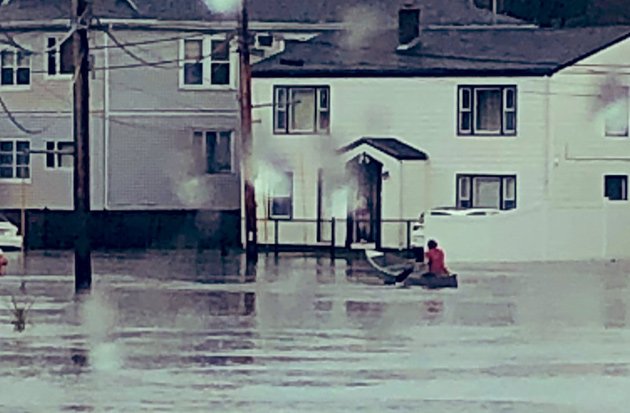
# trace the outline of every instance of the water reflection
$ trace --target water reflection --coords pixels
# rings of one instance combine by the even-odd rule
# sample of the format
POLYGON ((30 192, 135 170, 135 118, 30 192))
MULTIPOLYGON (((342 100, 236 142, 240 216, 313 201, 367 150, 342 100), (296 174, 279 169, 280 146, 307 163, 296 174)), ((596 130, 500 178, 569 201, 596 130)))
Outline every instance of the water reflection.
POLYGON ((131 290, 119 291, 111 297, 111 302, 117 309, 123 323, 132 323, 145 320, 148 322, 152 320, 163 325, 179 314, 188 314, 202 319, 206 316, 250 316, 256 313, 256 297, 254 292, 230 291, 203 291, 185 290, 174 293, 170 291, 145 289, 147 290, 131 290))
POLYGON ((349 300, 345 302, 346 317, 351 321, 360 322, 372 322, 380 320, 383 316, 386 310, 387 306, 384 302, 370 302, 349 300))
POLYGON ((433 322, 441 320, 443 315, 444 309, 444 304, 443 300, 431 300, 423 301, 423 310, 421 314, 421 319, 425 321, 433 322))
POLYGON ((256 308, 255 292, 234 292, 214 291, 208 293, 201 299, 207 302, 210 315, 217 316, 225 316, 229 315, 248 316, 255 314, 256 308))
MULTIPOLYGON (((29 276, 26 294, 36 299, 33 308, 34 326, 17 335, 7 321, 0 328, 0 393, 0 411, 207 411, 213 407, 218 411, 384 411, 388 410, 457 412, 514 411, 558 412, 564 409, 588 376, 590 389, 604 397, 610 387, 618 386, 621 401, 630 378, 630 355, 627 348, 628 276, 618 272, 586 275, 563 269, 571 278, 551 274, 516 276, 500 271, 474 276, 462 270, 462 287, 454 291, 386 288, 366 285, 377 279, 364 259, 339 260, 332 266, 328 257, 262 256, 255 268, 233 255, 188 251, 174 253, 115 254, 117 258, 96 257, 97 275, 92 298, 98 298, 95 305, 87 298, 74 298, 71 276, 29 276), (33 382, 57 392, 54 397, 39 397, 37 408, 21 407, 21 400, 8 396, 32 388, 33 382), (556 319, 552 333, 534 328, 546 324, 551 313, 556 319), (608 331, 583 321, 589 317, 615 329, 608 331), (583 304, 577 298, 588 301, 587 310, 576 315, 575 307, 583 304), (336 390, 351 386, 354 393, 347 397, 336 390), (489 402, 498 396, 505 402, 489 402), (568 352, 568 344, 578 346, 568 352)), ((1 278, 3 299, 19 292, 20 278, 1 278)), ((28 268, 46 268, 45 262, 34 260, 28 268)), ((5 322, 11 317, 8 307, 0 315, 5 322)), ((44 259, 65 260, 63 255, 44 259)))
POLYGON ((628 299, 628 274, 623 274, 616 273, 612 274, 608 274, 602 277, 603 284, 604 328, 622 328, 627 326, 628 309, 627 305, 628 299))

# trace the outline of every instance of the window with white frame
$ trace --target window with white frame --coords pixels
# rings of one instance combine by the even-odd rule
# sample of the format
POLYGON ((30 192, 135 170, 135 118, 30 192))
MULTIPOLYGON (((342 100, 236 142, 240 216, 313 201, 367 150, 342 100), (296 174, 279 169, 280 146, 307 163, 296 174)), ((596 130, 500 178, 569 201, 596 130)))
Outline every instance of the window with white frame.
POLYGON ((279 134, 324 133, 328 133, 330 125, 330 88, 326 86, 274 86, 274 133, 279 134))
POLYGON ((234 83, 231 75, 230 48, 229 42, 225 36, 218 36, 215 35, 201 38, 186 39, 182 40, 182 66, 181 83, 182 87, 195 87, 228 86, 234 83))
POLYGON ((74 161, 73 157, 74 147, 74 143, 69 141, 46 141, 46 168, 53 169, 69 169, 73 168, 74 161))
POLYGON ((61 42, 64 38, 52 37, 48 37, 46 46, 48 50, 47 55, 47 73, 50 77, 67 75, 70 76, 74 74, 73 48, 72 43, 72 37, 68 37, 65 41, 61 42))
POLYGON ((608 199, 613 201, 617 201, 621 200, 625 201, 628 200, 627 187, 627 183, 628 179, 627 175, 606 175, 604 178, 604 196, 608 199))
POLYGON ((274 178, 271 183, 269 199, 269 216, 272 218, 292 219, 293 184, 293 172, 285 171, 274 178))
POLYGON ((628 137, 629 129, 629 92, 630 88, 626 86, 621 86, 616 90, 615 99, 605 107, 605 135, 611 137, 628 137))
POLYGON ((485 175, 457 174, 457 206, 465 208, 495 208, 505 210, 516 208, 516 175, 485 175))
POLYGON ((487 135, 510 136, 516 134, 516 86, 458 86, 458 135, 487 135))
POLYGON ((30 179, 30 142, 25 140, 0 140, 0 180, 21 179, 30 179))
POLYGON ((0 52, 0 64, 1 70, 0 85, 5 86, 26 86, 31 84, 31 54, 26 51, 6 49, 0 52))
POLYGON ((194 136, 197 141, 201 141, 204 155, 204 172, 208 174, 227 173, 233 172, 233 146, 232 131, 195 131, 194 136))

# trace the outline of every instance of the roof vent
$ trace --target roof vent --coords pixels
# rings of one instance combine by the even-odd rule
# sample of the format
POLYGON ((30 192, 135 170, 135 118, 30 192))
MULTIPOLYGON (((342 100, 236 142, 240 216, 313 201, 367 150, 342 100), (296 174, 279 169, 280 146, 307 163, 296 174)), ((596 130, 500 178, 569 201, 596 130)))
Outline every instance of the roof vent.
POLYGON ((399 43, 398 50, 407 50, 418 44, 420 40, 420 18, 421 12, 419 7, 412 3, 407 3, 399 10, 398 17, 398 31, 399 43))

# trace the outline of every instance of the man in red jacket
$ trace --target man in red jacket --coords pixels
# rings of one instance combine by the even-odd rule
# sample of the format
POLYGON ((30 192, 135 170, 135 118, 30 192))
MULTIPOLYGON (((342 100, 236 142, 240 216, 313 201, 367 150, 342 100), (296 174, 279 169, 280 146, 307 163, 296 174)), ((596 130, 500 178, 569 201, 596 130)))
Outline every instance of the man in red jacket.
POLYGON ((432 274, 436 276, 448 276, 449 272, 445 265, 445 255, 442 249, 438 248, 438 243, 434 240, 429 240, 428 245, 428 251, 425 255, 427 260, 428 268, 428 274, 432 274))

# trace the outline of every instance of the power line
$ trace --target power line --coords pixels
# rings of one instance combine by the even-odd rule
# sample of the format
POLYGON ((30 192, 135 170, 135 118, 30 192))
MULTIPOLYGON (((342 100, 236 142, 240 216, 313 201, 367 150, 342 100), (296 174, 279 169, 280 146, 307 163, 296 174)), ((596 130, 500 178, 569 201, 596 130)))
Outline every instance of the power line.
MULTIPOLYGON (((123 45, 127 47, 134 46, 140 46, 154 44, 169 42, 187 39, 206 34, 205 32, 193 32, 183 36, 175 36, 164 38, 146 40, 138 41, 132 41, 123 43, 123 45)), ((99 46, 92 46, 90 50, 100 50, 120 47, 116 45, 101 45, 99 46)), ((95 29, 98 30, 104 31, 104 29, 95 29)))
MULTIPOLYGON (((91 50, 114 48, 119 48, 139 63, 135 64, 113 65, 109 69, 126 69, 146 67, 157 67, 177 63, 187 59, 181 58, 150 61, 127 49, 131 46, 137 46, 195 38, 194 34, 182 36, 175 36, 167 38, 154 39, 132 42, 123 42, 116 38, 112 31, 106 28, 100 28, 114 41, 114 45, 92 46, 91 50)), ((427 58, 453 60, 469 62, 526 65, 537 65, 541 67, 554 67, 560 64, 556 61, 536 61, 520 59, 510 59, 430 53, 424 53, 420 55, 405 55, 405 57, 418 59, 427 58)), ((3 32, 7 39, 4 43, 31 54, 40 54, 58 50, 57 45, 38 50, 26 47, 18 42, 9 33, 3 32)), ((630 64, 591 64, 575 63, 573 67, 586 67, 620 69, 630 69, 630 64)), ((630 75, 630 72, 597 70, 591 69, 588 74, 609 74, 630 75)), ((75 28, 67 32, 58 44, 62 43, 71 37, 75 28)), ((225 36, 228 43, 234 35, 229 32, 225 36)), ((333 44, 319 43, 321 46, 335 48, 333 44)), ((211 57, 213 51, 201 57, 202 60, 211 57)), ((98 71, 108 69, 103 67, 93 67, 92 70, 98 71)), ((32 71, 32 73, 47 73, 47 71, 32 71)), ((198 34, 206 34, 204 31, 198 34)))
POLYGON ((76 27, 72 27, 70 31, 66 32, 58 43, 53 46, 49 46, 41 50, 36 50, 25 46, 17 41, 14 36, 7 32, 2 32, 7 41, 3 43, 8 44, 21 51, 31 54, 45 54, 56 50, 58 46, 64 43, 73 36, 74 32, 76 31, 76 27))
MULTIPOLYGON (((139 56, 135 53, 128 49, 126 45, 119 41, 113 33, 107 28, 103 28, 103 30, 106 34, 114 43, 120 49, 129 56, 135 60, 148 66, 156 67, 162 69, 168 69, 168 67, 162 67, 163 65, 159 63, 150 62, 139 56)), ((97 17, 97 21, 100 23, 97 17)))
POLYGON ((12 112, 11 112, 2 98, 0 95, 0 105, 10 121, 15 127, 26 134, 33 135, 40 134, 46 130, 47 128, 39 130, 30 129, 26 127, 20 122, 16 119, 12 112))

